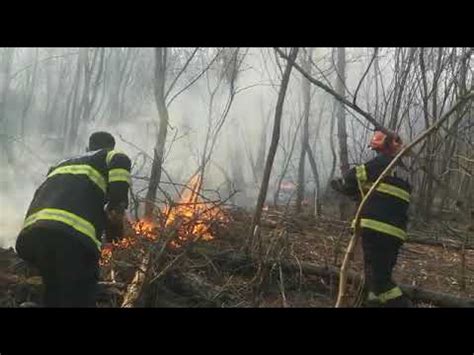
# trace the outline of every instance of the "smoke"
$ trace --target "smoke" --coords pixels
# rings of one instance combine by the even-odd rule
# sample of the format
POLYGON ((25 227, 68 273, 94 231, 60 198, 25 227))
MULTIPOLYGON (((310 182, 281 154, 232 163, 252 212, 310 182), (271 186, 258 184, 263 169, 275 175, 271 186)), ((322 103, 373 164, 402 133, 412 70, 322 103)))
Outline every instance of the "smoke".
POLYGON ((15 243, 17 235, 21 229, 25 212, 28 204, 28 200, 32 196, 15 189, 0 195, 0 203, 2 207, 1 211, 0 228, 0 248, 6 248, 13 247, 15 243))
MULTIPOLYGON (((33 150, 29 151, 25 146, 19 143, 14 153, 17 158, 14 166, 2 165, 0 172, 1 185, 0 196, 0 247, 4 248, 13 247, 17 236, 21 229, 27 209, 36 189, 41 183, 45 177, 48 170, 49 162, 54 161, 54 155, 48 152, 47 148, 44 149, 41 157, 35 154, 33 150)), ((37 139, 32 139, 35 145, 39 146, 41 142, 37 139)))
MULTIPOLYGON (((206 170, 205 187, 219 189, 225 198, 227 178, 236 178, 236 171, 246 183, 240 196, 246 196, 239 203, 248 207, 253 207, 260 182, 254 180, 250 157, 256 162, 263 129, 267 137, 265 157, 267 152, 273 127, 274 109, 281 77, 281 73, 272 49, 250 48, 241 66, 236 85, 238 91, 228 116, 218 137, 211 161, 206 170)), ((19 231, 26 211, 36 189, 42 182, 49 167, 59 160, 66 158, 57 142, 62 139, 45 132, 46 119, 57 124, 63 124, 65 120, 63 107, 66 95, 60 95, 53 119, 45 117, 48 86, 53 87, 51 96, 55 93, 54 87, 63 81, 65 93, 69 90, 67 81, 73 77, 76 60, 71 49, 57 49, 53 54, 68 53, 63 62, 47 61, 39 65, 39 75, 34 91, 33 103, 26 121, 25 140, 13 142, 15 159, 15 166, 2 166, 0 200, 2 218, 0 224, 0 247, 12 246, 19 231)), ((124 107, 130 108, 123 121, 117 123, 107 105, 110 93, 104 90, 104 102, 97 114, 97 119, 80 125, 75 153, 84 152, 89 134, 97 130, 109 130, 116 138, 117 148, 127 153, 134 162, 133 175, 148 178, 157 135, 158 115, 153 94, 153 54, 151 49, 143 49, 132 69, 134 74, 131 86, 123 93, 124 107)), ((185 184, 197 168, 204 144, 209 121, 210 88, 215 82, 215 76, 218 70, 211 70, 175 100, 169 108, 170 123, 166 147, 167 152, 164 165, 166 172, 163 179, 185 184)), ((331 166, 332 157, 329 145, 331 112, 333 99, 314 86, 310 122, 310 129, 315 130, 310 135, 323 186, 331 166)), ((274 188, 283 162, 286 157, 284 148, 288 148, 296 131, 296 121, 301 111, 301 74, 294 69, 284 107, 281 139, 273 170, 270 189, 274 188)), ((211 119, 212 125, 219 119, 228 98, 228 87, 225 82, 214 99, 211 119)), ((330 49, 316 49, 314 53, 314 61, 325 71, 331 66, 330 49)), ((353 65, 349 63, 347 67, 348 86, 352 93, 357 83, 358 73, 365 69, 363 64, 353 65)), ((20 49, 13 64, 13 73, 25 67, 31 62, 31 57, 24 54, 34 49, 20 49)), ((24 96, 21 91, 23 78, 19 75, 12 82, 10 95, 12 101, 14 96, 20 103, 24 96)), ((146 180, 134 179, 133 190, 144 195, 146 188, 146 180)), ((294 180, 298 156, 296 148, 288 173, 288 179, 294 180)), ((20 130, 19 120, 10 119, 10 132, 15 131, 18 137, 20 130)), ((45 49, 40 49, 40 58, 53 53, 45 49)), ((189 78, 185 75, 182 82, 176 84, 176 88, 183 87, 189 78)), ((21 111, 10 113, 10 117, 21 116, 21 111)), ((311 171, 307 169, 307 181, 311 181, 311 171)), ((328 75, 330 81, 334 80, 334 73, 328 75)), ((199 70, 196 63, 192 73, 199 70)), ((282 67, 286 64, 284 60, 279 60, 282 67)))

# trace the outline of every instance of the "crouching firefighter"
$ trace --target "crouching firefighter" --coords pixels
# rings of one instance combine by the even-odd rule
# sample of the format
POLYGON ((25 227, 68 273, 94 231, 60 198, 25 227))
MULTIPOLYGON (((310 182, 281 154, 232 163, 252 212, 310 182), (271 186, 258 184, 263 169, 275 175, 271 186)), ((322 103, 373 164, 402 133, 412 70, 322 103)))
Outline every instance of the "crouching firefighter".
POLYGON ((27 212, 23 227, 16 241, 16 249, 19 256, 39 270, 44 286, 43 302, 45 307, 95 307, 99 274, 99 262, 102 233, 106 231, 105 240, 109 242, 122 238, 124 213, 128 205, 128 197, 131 163, 129 158, 124 154, 114 150, 115 142, 114 137, 105 131, 91 134, 86 154, 65 160, 50 169, 46 179, 36 191, 27 212))
MULTIPOLYGON (((408 211, 410 200, 411 187, 406 176, 406 169, 401 161, 394 168, 391 174, 383 179, 366 203, 361 212, 360 226, 364 261, 365 280, 369 290, 366 306, 385 307, 411 307, 411 302, 402 292, 392 279, 392 271, 396 263, 399 249, 407 238, 408 211)), ((388 135, 376 130, 368 146, 377 152, 377 156, 364 164, 358 165, 347 172, 343 178, 331 181, 331 185, 334 189, 359 201, 363 198, 373 184, 400 150, 402 146, 402 140, 396 134, 388 135)))

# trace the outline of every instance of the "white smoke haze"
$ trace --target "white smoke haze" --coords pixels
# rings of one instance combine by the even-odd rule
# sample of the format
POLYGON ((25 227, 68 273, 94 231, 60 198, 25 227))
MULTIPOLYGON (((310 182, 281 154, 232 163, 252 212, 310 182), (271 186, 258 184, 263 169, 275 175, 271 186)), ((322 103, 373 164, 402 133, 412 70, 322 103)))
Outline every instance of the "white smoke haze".
MULTIPOLYGON (((0 247, 12 246, 19 231, 29 203, 51 165, 69 155, 84 152, 89 135, 96 130, 107 130, 115 136, 118 149, 125 151, 134 161, 133 176, 150 177, 151 159, 156 142, 159 119, 154 94, 154 48, 0 48, 0 106, 4 119, 0 123, 0 139, 10 147, 14 158, 10 162, 4 143, 0 148, 1 178, 0 205, 0 247), (91 97, 95 87, 97 92, 89 120, 81 120, 71 134, 67 129, 76 98, 76 107, 83 107, 79 98, 91 97), (89 94, 84 89, 87 69, 92 72, 89 94), (68 134, 76 135, 74 143, 68 140, 68 134), (71 149, 66 149, 61 145, 64 141, 71 149)), ((236 180, 240 174, 246 184, 233 202, 250 209, 255 206, 260 181, 255 181, 250 160, 257 161, 262 138, 266 135, 266 155, 271 139, 275 106, 285 60, 277 58, 272 48, 240 48, 239 53, 243 58, 235 85, 237 92, 226 120, 218 136, 211 160, 207 167, 204 180, 206 188, 219 190, 223 195, 227 193, 226 176, 236 180)), ((169 107, 169 124, 164 167, 173 182, 186 183, 199 166, 208 126, 210 93, 217 83, 222 64, 219 58, 197 81, 174 100, 169 107)), ((274 188, 296 132, 297 140, 285 179, 296 183, 301 133, 296 131, 303 111, 302 74, 293 69, 284 107, 280 142, 273 168, 267 200, 272 201, 274 188)), ((333 163, 330 141, 332 140, 338 157, 337 129, 330 131, 335 101, 332 96, 312 85, 312 98, 309 123, 310 143, 319 171, 321 187, 325 188, 333 163)), ((397 66, 393 48, 379 48, 377 63, 380 72, 377 80, 372 66, 358 90, 357 105, 378 117, 389 116, 380 112, 384 94, 393 83, 397 66)), ((359 115, 346 108, 349 161, 352 165, 370 155, 366 148, 371 126, 359 115)), ((346 95, 351 99, 374 53, 374 48, 346 48, 346 95)), ((312 54, 312 75, 334 89, 337 75, 334 69, 337 54, 335 48, 314 48, 312 54)), ((217 48, 200 48, 171 92, 170 98, 206 67, 217 52, 217 48)), ((171 48, 168 58, 167 86, 172 81, 194 50, 190 48, 171 48)), ((224 81, 214 96, 212 118, 215 125, 228 99, 229 85, 224 81)), ((400 131, 407 141, 424 127, 422 119, 411 121, 411 128, 402 123, 400 131)), ((145 194, 146 180, 133 179, 133 190, 145 194)), ((305 176, 308 192, 315 185, 311 171, 307 163, 305 176)), ((413 117, 422 109, 413 105, 413 117)), ((306 50, 300 48, 299 62, 306 50)), ((162 181, 168 181, 168 177, 162 174, 162 181)), ((335 174, 340 174, 338 161, 335 174)))

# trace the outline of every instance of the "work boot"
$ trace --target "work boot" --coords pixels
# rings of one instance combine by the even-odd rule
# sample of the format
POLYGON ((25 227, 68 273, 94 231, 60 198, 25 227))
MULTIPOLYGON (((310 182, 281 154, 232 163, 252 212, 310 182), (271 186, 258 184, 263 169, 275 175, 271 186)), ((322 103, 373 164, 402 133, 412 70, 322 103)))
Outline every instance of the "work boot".
POLYGON ((40 308, 40 307, 37 303, 33 302, 24 302, 19 305, 20 308, 40 308))
POLYGON ((373 301, 365 301, 362 306, 362 308, 380 308, 383 306, 379 303, 381 302, 373 301))
POLYGON ((413 304, 409 298, 404 295, 391 300, 390 300, 385 303, 383 307, 386 308, 415 308, 413 304))
POLYGON ((382 306, 379 299, 378 298, 373 292, 369 292, 362 306, 364 308, 378 308, 382 307, 382 306))

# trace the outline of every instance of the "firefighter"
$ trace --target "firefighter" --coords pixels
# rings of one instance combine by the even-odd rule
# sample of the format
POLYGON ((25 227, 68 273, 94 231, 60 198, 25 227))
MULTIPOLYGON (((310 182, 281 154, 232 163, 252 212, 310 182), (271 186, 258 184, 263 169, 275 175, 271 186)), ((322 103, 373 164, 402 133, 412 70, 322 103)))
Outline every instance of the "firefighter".
POLYGON ((23 227, 16 241, 16 250, 20 257, 38 269, 43 281, 44 288, 43 301, 45 307, 95 307, 99 274, 99 262, 102 235, 105 230, 105 242, 111 242, 123 237, 123 219, 125 211, 128 207, 128 197, 131 163, 127 155, 115 150, 115 141, 113 136, 106 132, 97 132, 90 135, 87 153, 64 160, 50 169, 45 180, 36 191, 27 212, 23 227))
MULTIPOLYGON (((411 307, 411 303, 392 279, 392 271, 396 263, 399 249, 407 238, 408 211, 410 200, 411 189, 403 163, 401 162, 395 166, 390 175, 384 178, 373 193, 362 209, 360 222, 361 230, 362 247, 364 255, 364 266, 365 278, 368 288, 367 306, 384 307, 411 307)), ((363 164, 356 166, 347 172, 342 179, 331 180, 331 185, 334 189, 359 201, 366 193, 402 147, 402 141, 398 135, 394 133, 387 134, 376 130, 368 146, 378 153, 376 157, 363 164)))

